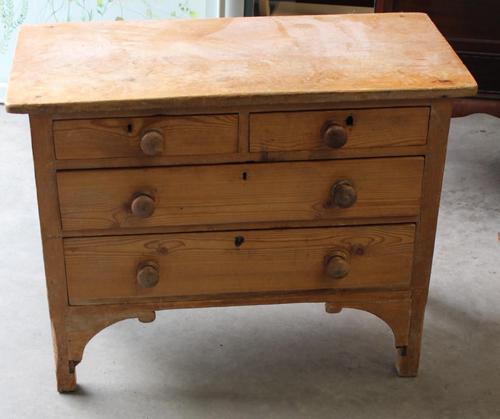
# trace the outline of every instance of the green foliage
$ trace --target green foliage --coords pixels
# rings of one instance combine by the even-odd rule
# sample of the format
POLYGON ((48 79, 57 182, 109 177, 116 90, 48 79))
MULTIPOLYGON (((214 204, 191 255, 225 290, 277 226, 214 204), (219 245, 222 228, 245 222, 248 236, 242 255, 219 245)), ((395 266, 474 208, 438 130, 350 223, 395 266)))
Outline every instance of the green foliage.
POLYGON ((19 12, 17 15, 16 12, 13 0, 0 0, 0 19, 2 32, 0 34, 0 53, 6 52, 5 51, 12 35, 16 28, 24 22, 28 11, 28 0, 22 0, 19 12))
MULTIPOLYGON (((178 3, 178 8, 180 12, 179 15, 172 15, 170 16, 177 17, 187 17, 196 18, 197 16, 197 12, 189 8, 188 0, 185 0, 185 1, 178 3)), ((172 12, 175 13, 175 12, 176 11, 172 12)))
MULTIPOLYGON (((117 20, 124 20, 124 11, 133 12, 140 19, 150 19, 163 17, 155 14, 153 5, 162 2, 159 0, 138 0, 137 3, 142 3, 142 8, 135 6, 132 11, 130 7, 130 0, 52 0, 46 0, 49 11, 49 20, 53 21, 57 21, 61 20, 61 16, 65 16, 65 21, 75 20, 75 16, 79 15, 78 20, 85 21, 90 21, 97 18, 102 19, 106 18, 117 20)), ((177 8, 169 13, 171 17, 182 17, 193 18, 197 17, 197 13, 189 5, 189 0, 185 0, 178 3, 177 8)))

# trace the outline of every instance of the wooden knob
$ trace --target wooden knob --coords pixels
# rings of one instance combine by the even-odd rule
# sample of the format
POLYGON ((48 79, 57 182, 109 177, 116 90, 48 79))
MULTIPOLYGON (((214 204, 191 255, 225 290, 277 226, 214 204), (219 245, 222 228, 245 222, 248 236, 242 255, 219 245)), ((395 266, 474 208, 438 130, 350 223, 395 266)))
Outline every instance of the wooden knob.
POLYGON ((143 134, 140 141, 140 147, 144 154, 150 156, 160 155, 163 151, 164 142, 164 138, 162 134, 158 131, 151 130, 143 134))
POLYGON ((340 180, 335 183, 332 188, 331 192, 333 204, 341 208, 348 208, 352 206, 357 200, 357 193, 352 183, 348 180, 340 180))
POLYGON ((349 263, 345 255, 339 253, 331 256, 326 260, 326 264, 325 268, 326 274, 330 277, 334 279, 339 279, 343 278, 348 275, 349 271, 349 263))
POLYGON ((150 196, 145 194, 141 194, 133 199, 131 206, 131 211, 134 216, 141 218, 147 218, 151 216, 154 212, 155 208, 155 204, 154 200, 150 196))
POLYGON ((157 285, 159 281, 159 267, 156 262, 148 261, 140 264, 137 270, 137 275, 136 277, 138 285, 143 288, 151 288, 157 285))
POLYGON ((333 148, 339 148, 345 145, 347 141, 347 132, 345 128, 341 125, 332 121, 327 121, 329 122, 325 123, 321 130, 321 137, 328 147, 333 148))

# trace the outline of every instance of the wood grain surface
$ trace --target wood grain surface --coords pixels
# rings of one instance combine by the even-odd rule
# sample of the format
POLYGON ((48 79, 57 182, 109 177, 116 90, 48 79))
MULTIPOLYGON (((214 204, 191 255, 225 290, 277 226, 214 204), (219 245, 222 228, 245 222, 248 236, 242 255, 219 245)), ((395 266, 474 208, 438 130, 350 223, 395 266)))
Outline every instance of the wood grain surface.
POLYGON ((344 128, 347 134, 347 142, 340 148, 344 149, 357 148, 403 146, 422 145, 426 143, 428 127, 429 113, 429 107, 410 107, 406 108, 390 108, 320 111, 298 112, 281 112, 255 113, 250 115, 250 152, 264 151, 268 152, 285 151, 318 150, 329 150, 328 146, 321 136, 322 127, 330 121, 340 125, 344 128))
POLYGON ((91 229, 114 229, 122 227, 148 227, 258 222, 378 217, 383 216, 410 216, 419 214, 424 159, 420 157, 368 159, 308 162, 200 166, 160 168, 72 171, 58 172, 59 197, 63 229, 67 231, 91 229), (357 202, 349 208, 342 208, 332 205, 331 191, 334 184, 343 178, 351 181, 357 193, 357 202), (153 197, 155 204, 154 214, 147 218, 136 217, 131 210, 131 202, 141 193, 153 197))
POLYGON ((211 115, 171 116, 137 118, 110 118, 54 121, 54 144, 57 159, 89 159, 125 157, 136 157, 149 158, 141 149, 140 144, 141 137, 149 131, 159 132, 164 138, 163 151, 158 156, 207 155, 214 154, 233 153, 238 151, 238 114, 211 115))
POLYGON ((257 230, 236 232, 191 233, 68 239, 64 241, 70 304, 85 304, 124 301, 170 296, 209 295, 213 294, 345 288, 408 287, 411 276, 411 271, 414 235, 414 224, 401 225, 281 230, 257 230), (325 272, 325 257, 335 252, 344 252, 349 262, 350 267, 348 275, 341 279, 332 279, 325 272), (137 268, 150 261, 157 264, 160 277, 158 284, 151 288, 143 288, 137 284, 137 268))
POLYGON ((473 78, 428 17, 419 13, 328 15, 316 16, 283 16, 194 20, 159 20, 132 22, 65 23, 25 26, 21 29, 9 82, 6 105, 9 112, 58 112, 63 113, 111 111, 122 112, 160 107, 165 110, 183 106, 243 105, 248 104, 316 103, 373 100, 435 98, 473 95, 478 87, 473 78))
POLYGON ((431 114, 429 130, 429 141, 430 149, 426 157, 425 170, 422 185, 423 193, 422 210, 416 233, 416 240, 412 280, 412 313, 409 343, 405 351, 398 356, 396 364, 398 372, 401 376, 416 376, 418 372, 422 340, 424 317, 432 265, 442 183, 443 178, 452 106, 450 101, 443 100, 434 103, 431 109, 431 114))
POLYGON ((31 115, 30 119, 35 175, 43 252, 46 284, 56 370, 57 388, 59 392, 76 390, 75 362, 69 355, 70 345, 67 324, 68 296, 61 225, 58 203, 58 197, 52 129, 52 122, 50 118, 40 115, 31 115))

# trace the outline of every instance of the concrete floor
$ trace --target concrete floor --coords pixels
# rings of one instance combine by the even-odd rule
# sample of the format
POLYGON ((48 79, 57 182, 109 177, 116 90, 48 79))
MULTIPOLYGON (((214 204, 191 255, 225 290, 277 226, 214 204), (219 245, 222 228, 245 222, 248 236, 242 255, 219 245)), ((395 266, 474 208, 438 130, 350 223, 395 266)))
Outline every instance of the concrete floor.
POLYGON ((135 320, 123 321, 105 330, 90 342, 78 370, 80 391, 73 395, 59 395, 55 389, 50 331, 44 280, 27 118, 7 115, 0 109, 0 191, 4 202, 0 206, 0 290, 0 418, 294 418, 454 418, 500 418, 500 196, 500 121, 484 114, 454 120, 452 126, 434 267, 425 328, 420 376, 415 379, 396 378, 392 365, 394 352, 388 327, 370 314, 348 309, 337 315, 327 315, 321 304, 168 311, 159 313, 154 324, 142 324, 135 320))

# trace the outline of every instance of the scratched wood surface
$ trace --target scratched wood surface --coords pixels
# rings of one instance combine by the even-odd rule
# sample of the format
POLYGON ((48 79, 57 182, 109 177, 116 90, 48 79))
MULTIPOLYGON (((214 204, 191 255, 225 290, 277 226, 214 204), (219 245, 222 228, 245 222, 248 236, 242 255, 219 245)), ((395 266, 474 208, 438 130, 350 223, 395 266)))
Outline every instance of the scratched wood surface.
POLYGON ((59 112, 64 113, 141 110, 161 107, 166 110, 185 105, 228 105, 296 103, 316 103, 386 99, 431 98, 473 95, 477 87, 473 78, 426 14, 386 14, 302 16, 125 22, 67 23, 25 26, 21 29, 9 83, 6 104, 9 112, 59 112))
POLYGON ((414 224, 399 225, 281 230, 262 230, 203 233, 186 233, 166 235, 147 235, 112 237, 68 239, 64 240, 70 304, 82 304, 140 299, 143 301, 154 297, 200 295, 228 293, 305 290, 341 288, 400 287, 408 286, 411 276, 414 233, 414 224), (341 279, 333 279, 325 273, 325 260, 333 251, 343 251, 350 267, 348 275, 341 279), (138 265, 147 260, 157 263, 160 279, 156 286, 149 288, 141 288, 136 281, 138 265))

